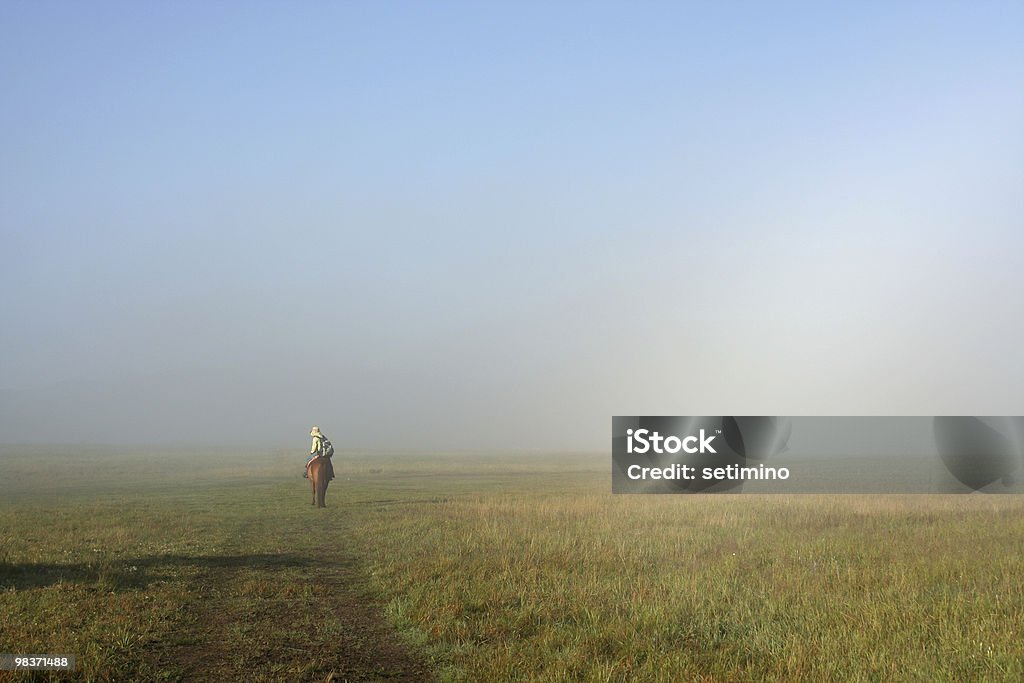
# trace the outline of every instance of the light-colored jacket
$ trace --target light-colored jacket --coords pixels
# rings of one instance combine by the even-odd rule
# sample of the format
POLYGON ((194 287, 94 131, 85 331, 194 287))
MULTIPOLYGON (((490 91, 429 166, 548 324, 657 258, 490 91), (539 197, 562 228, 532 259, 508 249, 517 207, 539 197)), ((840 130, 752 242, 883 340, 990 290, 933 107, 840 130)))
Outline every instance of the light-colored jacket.
POLYGON ((322 435, 318 434, 312 437, 312 441, 310 454, 320 454, 323 450, 322 435))

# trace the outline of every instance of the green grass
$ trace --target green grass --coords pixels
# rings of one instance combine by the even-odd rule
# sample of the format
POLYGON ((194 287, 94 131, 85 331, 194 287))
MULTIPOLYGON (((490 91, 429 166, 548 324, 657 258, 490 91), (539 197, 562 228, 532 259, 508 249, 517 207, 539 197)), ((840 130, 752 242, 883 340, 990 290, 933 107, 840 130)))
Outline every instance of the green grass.
POLYGON ((0 626, 0 651, 20 653, 64 653, 78 656, 77 678, 88 680, 326 680, 375 680, 427 670, 404 653, 400 639, 380 618, 365 573, 350 543, 352 519, 343 509, 311 509, 308 484, 300 477, 302 458, 274 452, 250 455, 169 453, 142 458, 127 454, 6 452, 0 464, 0 626))
POLYGON ((462 680, 1024 680, 1024 499, 1016 496, 611 496, 608 457, 339 454, 326 510, 311 509, 298 455, 278 451, 238 455, 173 453, 128 456, 99 450, 62 454, 6 450, 0 468, 0 651, 69 653, 79 656, 77 677, 92 680, 208 678, 376 680, 398 675, 462 680), (59 475, 42 476, 57 464, 59 475))

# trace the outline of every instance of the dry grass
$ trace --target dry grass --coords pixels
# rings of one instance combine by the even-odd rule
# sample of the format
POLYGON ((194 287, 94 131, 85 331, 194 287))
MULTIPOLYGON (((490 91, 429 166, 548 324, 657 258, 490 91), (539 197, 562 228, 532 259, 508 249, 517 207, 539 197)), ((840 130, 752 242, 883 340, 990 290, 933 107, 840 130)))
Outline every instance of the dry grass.
POLYGON ((1024 498, 1013 496, 612 496, 607 457, 496 457, 339 454, 327 510, 310 509, 300 454, 150 454, 146 460, 94 451, 51 457, 64 463, 57 480, 40 479, 38 454, 1 453, 0 479, 0 651, 75 653, 83 680, 146 680, 243 676, 251 680, 370 680, 424 672, 404 654, 402 641, 375 622, 378 606, 444 680, 811 680, 1024 680, 1024 498))
POLYGON ((553 496, 550 485, 393 508, 358 528, 378 584, 391 597, 390 616, 416 634, 448 664, 447 675, 456 680, 979 680, 1021 680, 1024 666, 1024 501, 1016 497, 950 496, 620 496, 600 492, 603 481, 581 477, 553 496))

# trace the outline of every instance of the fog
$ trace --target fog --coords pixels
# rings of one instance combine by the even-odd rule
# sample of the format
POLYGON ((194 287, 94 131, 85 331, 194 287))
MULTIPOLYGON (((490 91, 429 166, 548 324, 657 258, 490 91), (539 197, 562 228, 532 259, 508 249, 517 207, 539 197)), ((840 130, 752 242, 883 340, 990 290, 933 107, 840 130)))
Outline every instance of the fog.
POLYGON ((1024 9, 1012 6, 901 8, 728 8, 614 4, 474 6, 72 6, 7 3, 0 12, 0 253, 0 443, 228 443, 304 447, 310 425, 318 423, 341 449, 607 450, 613 415, 1023 415, 1024 198, 1024 46, 1018 37, 1024 9))

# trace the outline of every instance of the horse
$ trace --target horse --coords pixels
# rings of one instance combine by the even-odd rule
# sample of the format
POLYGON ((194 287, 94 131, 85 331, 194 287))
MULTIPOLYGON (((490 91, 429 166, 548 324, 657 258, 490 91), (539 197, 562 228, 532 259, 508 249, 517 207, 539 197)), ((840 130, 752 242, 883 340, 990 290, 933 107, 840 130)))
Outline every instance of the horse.
POLYGON ((313 497, 311 505, 316 505, 321 508, 326 507, 324 501, 326 490, 329 484, 330 470, 328 460, 322 456, 318 456, 311 461, 308 467, 308 475, 311 485, 313 497))

